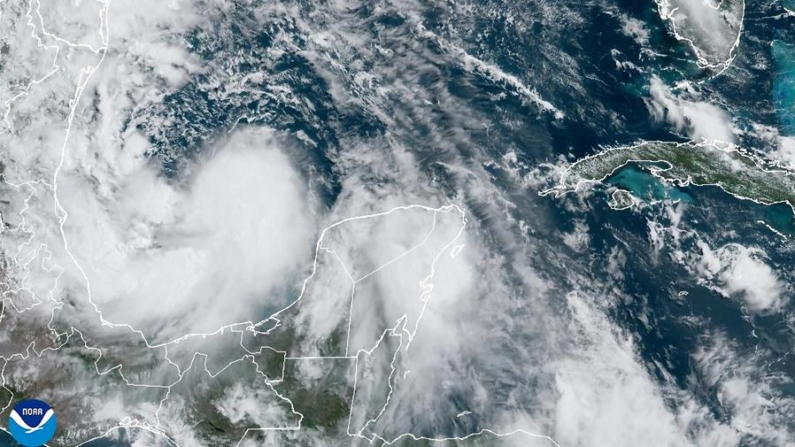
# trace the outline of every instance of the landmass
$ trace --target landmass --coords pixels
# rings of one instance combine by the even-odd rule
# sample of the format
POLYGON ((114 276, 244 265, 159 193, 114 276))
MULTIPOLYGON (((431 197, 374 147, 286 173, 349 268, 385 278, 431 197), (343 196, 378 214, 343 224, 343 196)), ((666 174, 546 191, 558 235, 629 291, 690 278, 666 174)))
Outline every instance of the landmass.
POLYGON ((718 143, 706 142, 696 143, 690 142, 684 143, 650 141, 627 147, 611 148, 577 161, 564 172, 557 186, 541 194, 554 193, 558 196, 576 190, 584 183, 602 182, 628 164, 635 164, 644 168, 661 180, 681 186, 691 185, 702 186, 713 185, 736 197, 765 204, 786 203, 795 210, 795 178, 791 171, 772 166, 758 157, 732 145, 726 146, 718 143))
POLYGON ((617 189, 612 193, 611 198, 609 202, 610 207, 615 210, 622 210, 630 208, 635 204, 635 200, 630 192, 622 189, 617 189))

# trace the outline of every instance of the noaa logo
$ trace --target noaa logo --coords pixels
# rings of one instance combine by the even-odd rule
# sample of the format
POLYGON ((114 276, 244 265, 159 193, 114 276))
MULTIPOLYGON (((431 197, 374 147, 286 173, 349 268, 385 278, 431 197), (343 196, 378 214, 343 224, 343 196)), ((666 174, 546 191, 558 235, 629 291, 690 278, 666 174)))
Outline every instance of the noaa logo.
POLYGON ((56 418, 53 410, 49 405, 42 401, 34 399, 29 399, 21 402, 14 407, 9 416, 9 430, 14 439, 20 444, 27 447, 38 447, 43 445, 54 436, 56 429, 56 418))

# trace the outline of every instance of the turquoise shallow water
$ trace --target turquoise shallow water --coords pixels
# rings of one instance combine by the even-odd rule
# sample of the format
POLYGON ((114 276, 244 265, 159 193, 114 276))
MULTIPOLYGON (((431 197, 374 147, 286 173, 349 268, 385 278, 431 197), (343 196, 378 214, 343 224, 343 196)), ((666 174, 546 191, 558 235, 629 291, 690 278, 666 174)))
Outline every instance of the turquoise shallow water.
POLYGON ((635 196, 650 200, 681 200, 689 203, 692 199, 689 195, 674 187, 667 185, 646 171, 631 165, 622 169, 607 181, 620 188, 630 190, 635 196))
POLYGON ((782 204, 777 204, 764 207, 761 216, 764 220, 767 223, 778 231, 788 235, 795 235, 795 221, 793 221, 793 211, 788 205, 782 204))
MULTIPOLYGON (((777 73, 774 83, 773 94, 773 98, 781 126, 782 133, 786 135, 795 135, 795 46, 779 41, 774 41, 771 47, 772 54, 777 66, 777 73)), ((791 1, 795 9, 795 0, 791 0, 791 1)))

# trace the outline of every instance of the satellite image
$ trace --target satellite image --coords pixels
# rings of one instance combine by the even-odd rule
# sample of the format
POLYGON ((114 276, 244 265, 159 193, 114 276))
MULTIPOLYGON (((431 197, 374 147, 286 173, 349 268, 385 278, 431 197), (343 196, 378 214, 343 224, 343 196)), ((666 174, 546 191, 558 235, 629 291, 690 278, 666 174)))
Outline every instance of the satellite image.
POLYGON ((795 0, 0 0, 0 446, 109 447, 275 446, 518 447, 795 446, 795 0))

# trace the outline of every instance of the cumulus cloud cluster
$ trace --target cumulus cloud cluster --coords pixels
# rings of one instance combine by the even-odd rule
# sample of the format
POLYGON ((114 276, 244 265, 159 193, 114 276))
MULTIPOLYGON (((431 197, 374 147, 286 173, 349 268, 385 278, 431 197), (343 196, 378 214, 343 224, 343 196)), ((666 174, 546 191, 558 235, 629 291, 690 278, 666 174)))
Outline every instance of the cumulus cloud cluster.
POLYGON ((759 248, 732 244, 721 247, 717 250, 712 250, 705 242, 698 242, 701 249, 701 259, 698 264, 697 269, 703 278, 712 283, 724 294, 728 296, 740 296, 750 311, 764 311, 775 310, 781 307, 785 301, 785 286, 775 271, 765 263, 765 252, 759 248))
POLYGON ((283 299, 277 290, 290 284, 284 281, 303 269, 310 254, 312 227, 300 180, 287 158, 267 132, 242 132, 235 134, 183 184, 173 185, 159 175, 140 151, 129 155, 128 166, 113 192, 100 197, 92 186, 76 175, 65 176, 61 184, 71 192, 61 202, 71 215, 65 229, 77 261, 82 265, 91 287, 91 296, 107 321, 132 325, 153 336, 155 327, 167 338, 175 338, 187 333, 211 332, 226 324, 258 318, 257 311, 276 305, 283 299))
POLYGON ((715 140, 731 144, 735 139, 730 117, 721 108, 710 102, 688 100, 674 94, 659 77, 653 77, 649 88, 650 98, 646 99, 646 105, 653 118, 659 122, 664 122, 673 126, 676 130, 695 140, 715 140))
POLYGON ((773 154, 776 159, 783 161, 786 165, 791 167, 795 167, 795 137, 780 137, 779 142, 778 148, 773 154))
POLYGON ((716 390, 718 399, 726 410, 728 422, 724 425, 701 431, 701 439, 705 442, 714 445, 742 445, 748 437, 759 439, 770 445, 787 445, 794 436, 786 421, 795 409, 795 400, 781 392, 781 384, 790 383, 790 379, 781 373, 766 371, 764 366, 769 354, 765 349, 749 352, 745 351, 725 333, 719 332, 704 338, 702 347, 692 355, 696 370, 703 376, 706 385, 716 390))

